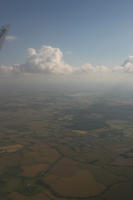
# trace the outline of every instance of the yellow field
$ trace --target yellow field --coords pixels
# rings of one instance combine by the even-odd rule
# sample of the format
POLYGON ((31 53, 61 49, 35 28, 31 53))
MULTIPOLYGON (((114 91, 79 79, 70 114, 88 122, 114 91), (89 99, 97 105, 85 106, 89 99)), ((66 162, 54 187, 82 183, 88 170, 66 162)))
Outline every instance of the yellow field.
POLYGON ((1 147, 0 148, 0 153, 2 153, 9 152, 7 153, 11 152, 15 152, 21 149, 22 149, 23 146, 19 144, 15 144, 17 145, 12 145, 1 147))
POLYGON ((73 130, 72 132, 76 134, 81 134, 82 135, 87 134, 87 131, 81 130, 73 130))

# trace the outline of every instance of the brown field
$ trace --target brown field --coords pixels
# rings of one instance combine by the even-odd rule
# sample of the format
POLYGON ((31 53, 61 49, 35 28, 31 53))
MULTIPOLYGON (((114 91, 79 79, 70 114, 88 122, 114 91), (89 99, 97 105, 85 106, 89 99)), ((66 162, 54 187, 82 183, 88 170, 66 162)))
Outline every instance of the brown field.
POLYGON ((126 159, 122 157, 120 157, 114 161, 113 164, 113 165, 122 166, 133 166, 133 158, 130 158, 126 159))
POLYGON ((23 176, 33 177, 36 176, 39 172, 47 170, 49 165, 45 164, 37 164, 35 165, 26 165, 21 167, 23 171, 22 173, 22 177, 23 176))
POLYGON ((129 153, 127 154, 129 157, 133 157, 133 153, 129 153))
POLYGON ((43 178, 44 181, 49 184, 54 183, 56 183, 57 180, 60 179, 60 176, 54 175, 50 173, 51 174, 43 178))
POLYGON ((51 173, 54 175, 61 177, 71 176, 79 170, 79 168, 76 162, 70 159, 66 158, 63 159, 58 163, 56 165, 52 170, 51 173))
MULTIPOLYGON (((46 189, 45 191, 45 195, 47 195, 47 198, 50 200, 69 200, 66 198, 59 198, 55 196, 52 195, 49 190, 46 189)), ((41 199, 44 200, 45 200, 45 199, 41 199)), ((36 199, 35 198, 35 200, 36 200, 36 199)), ((46 199, 46 200, 47 200, 48 199, 46 199)))
POLYGON ((68 174, 70 175, 65 177, 60 176, 60 179, 56 179, 56 181, 50 183, 51 187, 58 193, 64 196, 81 197, 86 197, 98 195, 103 192, 105 188, 104 185, 101 184, 96 182, 93 176, 89 170, 81 170, 77 171, 72 175, 68 174))
MULTIPOLYGON (((21 161, 23 165, 31 164, 36 163, 50 163, 55 161, 58 157, 59 156, 57 152, 55 152, 57 151, 49 147, 42 149, 42 147, 39 148, 38 146, 39 149, 35 149, 37 151, 29 152, 24 152, 23 156, 22 161, 21 161)), ((34 147, 32 148, 34 149, 34 147)))
POLYGON ((61 152, 65 155, 74 155, 74 151, 69 147, 65 145, 61 145, 57 148, 59 148, 61 152))
POLYGON ((3 169, 4 171, 7 167, 11 167, 19 165, 21 159, 19 155, 20 154, 11 154, 13 155, 9 154, 11 155, 5 155, 7 156, 0 157, 0 174, 3 173, 3 169))
POLYGON ((132 200, 133 198, 133 190, 132 192, 133 188, 133 182, 128 182, 130 183, 123 183, 114 185, 107 193, 105 196, 106 199, 109 200, 115 200, 113 199, 118 200, 126 200, 126 199, 128 200, 132 200))
POLYGON ((91 172, 88 170, 81 170, 76 162, 70 159, 64 158, 66 159, 61 160, 52 170, 50 175, 44 178, 44 181, 48 183, 56 192, 64 196, 83 197, 85 197, 97 195, 103 192, 104 188, 105 188, 103 184, 97 183, 91 172))
POLYGON ((49 196, 47 194, 43 193, 38 194, 33 196, 28 197, 20 194, 21 193, 15 192, 13 193, 12 193, 8 196, 10 200, 49 200, 49 196))
MULTIPOLYGON (((35 145, 34 144, 32 148, 35 153, 36 151, 39 157, 40 154, 40 159, 42 159, 44 163, 45 162, 54 162, 59 156, 59 155, 56 150, 52 148, 48 145, 41 143, 39 143, 35 145), (42 157, 44 158, 41 158, 42 157)), ((40 161, 39 158, 38 156, 38 160, 40 161)))
POLYGON ((92 135, 96 137, 99 137, 100 134, 105 131, 109 131, 108 130, 107 128, 101 128, 97 129, 94 129, 96 130, 92 132, 92 135))

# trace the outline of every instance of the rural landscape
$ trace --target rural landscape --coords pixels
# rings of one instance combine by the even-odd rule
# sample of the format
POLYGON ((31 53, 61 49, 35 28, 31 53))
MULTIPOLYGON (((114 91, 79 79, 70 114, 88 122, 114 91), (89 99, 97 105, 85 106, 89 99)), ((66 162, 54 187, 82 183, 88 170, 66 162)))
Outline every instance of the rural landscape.
POLYGON ((0 199, 7 200, 45 200, 49 199, 74 200, 110 200, 119 199, 124 200, 133 197, 133 193, 132 189, 133 185, 133 105, 131 98, 120 98, 119 95, 101 97, 89 92, 80 93, 76 92, 63 93, 59 92, 51 92, 46 91, 30 93, 16 91, 5 98, 1 98, 0 107, 0 190, 0 199))

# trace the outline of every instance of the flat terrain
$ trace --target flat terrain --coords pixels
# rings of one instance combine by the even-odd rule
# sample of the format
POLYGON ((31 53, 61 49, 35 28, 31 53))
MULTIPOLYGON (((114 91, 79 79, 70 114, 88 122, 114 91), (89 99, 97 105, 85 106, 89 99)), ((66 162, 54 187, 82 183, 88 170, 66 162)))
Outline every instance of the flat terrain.
POLYGON ((33 93, 20 92, 16 92, 0 99, 0 200, 69 200, 86 200, 128 200, 133 199, 133 108, 133 103, 132 98, 127 98, 116 96, 99 97, 90 93, 64 93, 42 91, 33 93))

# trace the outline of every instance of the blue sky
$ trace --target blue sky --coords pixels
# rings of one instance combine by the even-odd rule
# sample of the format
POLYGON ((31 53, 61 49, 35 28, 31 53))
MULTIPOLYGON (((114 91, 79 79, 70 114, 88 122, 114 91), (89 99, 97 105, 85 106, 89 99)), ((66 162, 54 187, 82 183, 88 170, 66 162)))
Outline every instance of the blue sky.
POLYGON ((16 35, 17 40, 10 42, 6 42, 0 54, 0 64, 6 64, 10 65, 16 63, 24 63, 27 55, 27 49, 30 48, 40 49, 41 45, 48 45, 59 48, 63 51, 65 61, 70 64, 75 65, 80 65, 86 63, 91 63, 94 65, 108 65, 106 66, 120 65, 129 55, 133 55, 133 0, 0 0, 0 25, 7 23, 11 24, 9 35, 16 35))

